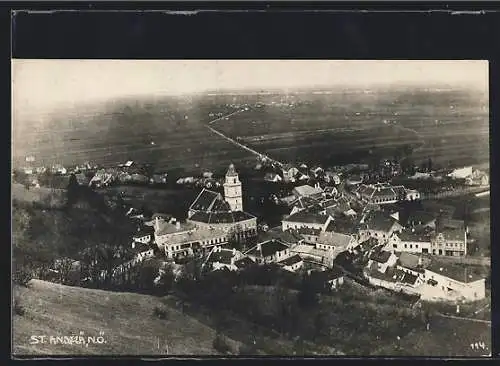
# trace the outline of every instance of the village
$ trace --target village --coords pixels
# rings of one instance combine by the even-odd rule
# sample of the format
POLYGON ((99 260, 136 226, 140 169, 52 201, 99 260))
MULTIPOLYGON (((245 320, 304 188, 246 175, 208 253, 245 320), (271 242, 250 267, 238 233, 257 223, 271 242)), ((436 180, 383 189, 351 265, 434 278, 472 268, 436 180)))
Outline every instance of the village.
MULTIPOLYGON (((201 258, 203 271, 238 271, 253 266, 273 264, 282 270, 298 275, 320 275, 327 289, 341 289, 345 276, 366 285, 413 296, 424 301, 463 303, 484 299, 487 295, 487 277, 484 270, 478 270, 477 264, 486 263, 489 258, 471 258, 467 250, 470 245, 469 230, 465 221, 453 219, 449 208, 425 197, 426 193, 400 185, 392 185, 385 177, 402 176, 400 165, 384 160, 374 183, 372 174, 362 173, 368 168, 359 163, 325 170, 318 166, 308 168, 307 164, 277 166, 264 160, 255 166, 265 181, 276 184, 293 183, 290 190, 283 190, 281 196, 273 195, 270 199, 278 206, 285 207, 288 212, 282 219, 280 226, 272 227, 251 213, 245 211, 244 188, 235 165, 231 164, 224 177, 214 178, 213 173, 205 172, 201 178, 186 177, 176 180, 177 185, 190 184, 199 189, 199 193, 187 212, 187 219, 182 220, 168 213, 155 213, 149 215, 139 208, 129 206, 126 214, 136 224, 136 232, 130 239, 130 246, 135 256, 114 268, 113 276, 118 280, 125 269, 154 258, 178 267, 193 257, 201 258), (411 208, 401 209, 405 204, 411 208), (217 190, 223 186, 223 193, 217 190)), ((166 184, 168 177, 167 173, 148 175, 147 167, 129 161, 110 170, 87 164, 70 170, 60 166, 51 167, 52 174, 66 175, 73 174, 80 185, 98 188, 114 184, 130 182, 157 184, 166 184)), ((468 189, 481 195, 488 194, 488 174, 470 167, 444 171, 413 171, 408 180, 422 180, 445 181, 459 193, 468 189)), ((44 174, 46 169, 25 168, 26 175, 44 174)), ((453 189, 445 189, 439 194, 453 194, 453 189)), ((36 188, 40 186, 35 177, 30 183, 36 188)), ((159 267, 157 281, 161 279, 163 265, 159 267)))

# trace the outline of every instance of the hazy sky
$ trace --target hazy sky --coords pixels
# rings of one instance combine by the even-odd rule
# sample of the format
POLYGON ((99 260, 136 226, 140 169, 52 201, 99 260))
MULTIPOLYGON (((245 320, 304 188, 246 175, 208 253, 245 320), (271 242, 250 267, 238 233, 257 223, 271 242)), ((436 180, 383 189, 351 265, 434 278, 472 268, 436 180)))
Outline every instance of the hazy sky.
POLYGON ((412 83, 421 85, 443 83, 452 86, 469 86, 486 90, 488 86, 488 61, 370 61, 266 60, 242 61, 230 60, 225 61, 207 60, 194 61, 178 60, 139 61, 131 60, 12 60, 13 97, 14 108, 26 110, 50 109, 64 104, 68 105, 123 96, 155 94, 175 94, 201 91, 209 89, 272 88, 289 88, 313 86, 348 85, 366 87, 377 84, 412 83))

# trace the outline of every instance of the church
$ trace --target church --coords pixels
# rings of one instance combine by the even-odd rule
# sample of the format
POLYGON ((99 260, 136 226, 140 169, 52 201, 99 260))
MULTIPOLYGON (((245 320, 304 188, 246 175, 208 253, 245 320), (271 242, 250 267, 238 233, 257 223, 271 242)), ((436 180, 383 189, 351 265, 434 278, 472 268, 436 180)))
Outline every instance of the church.
POLYGON ((225 177, 224 188, 224 196, 220 193, 206 189, 201 191, 189 208, 187 221, 200 228, 208 228, 222 230, 229 236, 239 240, 255 236, 257 235, 257 218, 243 210, 242 184, 233 164, 230 164, 225 177))

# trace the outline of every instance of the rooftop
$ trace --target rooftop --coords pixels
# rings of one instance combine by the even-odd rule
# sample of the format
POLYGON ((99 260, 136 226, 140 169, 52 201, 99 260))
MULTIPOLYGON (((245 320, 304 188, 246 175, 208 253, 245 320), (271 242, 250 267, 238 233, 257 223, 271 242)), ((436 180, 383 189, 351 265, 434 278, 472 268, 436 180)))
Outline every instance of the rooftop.
POLYGON ((246 256, 238 260, 234 263, 237 268, 241 269, 246 268, 254 264, 254 261, 250 258, 246 256))
POLYGON ((294 214, 289 216, 282 221, 293 222, 302 223, 321 224, 325 224, 327 221, 329 216, 311 212, 305 211, 300 211, 294 214))
POLYGON ((302 259, 299 255, 296 254, 283 260, 278 262, 279 265, 288 266, 295 265, 293 264, 299 263, 303 260, 302 259))
POLYGON ((425 268, 430 271, 438 274, 443 275, 452 279, 463 283, 467 283, 474 282, 481 279, 484 279, 488 276, 486 268, 479 266, 470 266, 463 264, 454 263, 442 261, 432 258, 431 262, 425 268))
POLYGON ((422 271, 425 266, 430 262, 430 258, 426 256, 420 256, 415 254, 403 252, 399 254, 398 261, 399 265, 406 268, 418 271, 422 271), (422 264, 420 266, 419 263, 420 259, 422 264))
POLYGON ((407 222, 410 223, 414 223, 419 224, 419 223, 423 224, 427 224, 431 222, 436 219, 436 215, 431 212, 427 211, 413 211, 409 213, 407 222))
POLYGON ((425 231, 413 231, 410 229, 403 229, 401 232, 396 234, 400 239, 401 241, 406 242, 404 241, 411 242, 430 242, 431 238, 431 236, 429 232, 425 231))
POLYGON ((382 212, 376 211, 367 216, 365 220, 365 223, 368 229, 372 229, 378 231, 389 232, 393 226, 397 222, 392 218, 383 214, 382 212))
POLYGON ((377 251, 371 254, 369 258, 371 260, 375 261, 379 263, 387 263, 387 262, 390 258, 392 254, 391 252, 382 250, 383 251, 377 251))
POLYGON ((321 188, 317 188, 307 185, 303 185, 294 188, 293 191, 296 195, 301 196, 311 196, 323 193, 323 191, 321 188))
MULTIPOLYGON (((211 211, 216 201, 223 201, 222 195, 220 193, 209 190, 204 188, 196 198, 192 204, 189 209, 197 211, 211 211)), ((229 210, 224 210, 227 211, 229 210)))
POLYGON ((464 241, 465 239, 465 231, 461 229, 441 229, 437 231, 437 235, 442 234, 445 240, 456 241, 464 241))
POLYGON ((310 275, 318 280, 323 282, 327 282, 340 278, 344 276, 343 272, 338 268, 337 267, 333 267, 333 268, 325 270, 326 271, 312 271, 310 275))
POLYGON ((202 222, 208 224, 219 224, 236 223, 248 220, 256 217, 248 213, 242 211, 226 212, 206 212, 198 211, 193 214, 189 219, 191 221, 198 222, 202 222))
POLYGON ((322 230, 320 229, 309 228, 305 227, 300 227, 302 228, 297 229, 298 234, 303 235, 311 235, 318 236, 320 235, 322 230))
POLYGON ((318 242, 321 244, 326 244, 333 245, 336 247, 342 248, 346 249, 349 245, 352 239, 352 236, 334 232, 325 232, 320 235, 318 242))
POLYGON ((180 244, 193 242, 213 239, 218 238, 225 237, 225 232, 221 230, 217 229, 211 229, 199 228, 189 232, 185 232, 174 236, 168 240, 168 244, 180 244))
POLYGON ((324 257, 327 252, 327 251, 315 248, 313 245, 300 244, 291 248, 291 252, 293 252, 299 254, 309 255, 319 257, 324 257))
POLYGON ((259 237, 261 238, 262 242, 268 240, 275 239, 279 240, 284 243, 289 245, 297 243, 303 239, 299 234, 291 230, 282 231, 280 227, 276 229, 272 229, 266 232, 259 233, 259 237))
POLYGON ((151 247, 149 244, 141 243, 134 243, 133 250, 134 251, 138 253, 146 252, 147 251, 151 249, 151 247))
POLYGON ((221 248, 218 250, 212 250, 210 253, 209 257, 207 258, 207 262, 212 263, 220 263, 230 265, 233 257, 237 255, 236 254, 235 252, 234 254, 232 249, 227 249, 221 248))
POLYGON ((263 258, 271 256, 275 254, 276 252, 283 251, 289 248, 287 244, 275 239, 274 239, 259 243, 252 248, 248 250, 245 254, 263 258))
POLYGON ((155 234, 159 236, 172 234, 177 233, 182 233, 191 231, 195 229, 194 225, 190 223, 182 223, 178 226, 165 221, 159 220, 158 222, 159 230, 155 231, 155 234))

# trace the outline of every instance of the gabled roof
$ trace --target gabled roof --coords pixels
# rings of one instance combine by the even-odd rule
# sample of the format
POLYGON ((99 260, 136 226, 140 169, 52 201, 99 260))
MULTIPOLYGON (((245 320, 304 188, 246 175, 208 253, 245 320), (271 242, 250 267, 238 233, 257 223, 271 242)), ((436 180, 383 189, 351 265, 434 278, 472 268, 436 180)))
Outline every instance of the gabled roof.
POLYGON ((226 249, 222 248, 218 250, 212 250, 208 258, 207 257, 207 262, 212 263, 220 263, 230 265, 231 263, 231 259, 237 254, 233 254, 233 250, 231 249, 226 249))
POLYGON ((375 261, 379 263, 387 263, 387 262, 390 258, 392 254, 391 252, 381 250, 383 251, 378 251, 371 254, 369 258, 371 260, 375 261))
POLYGON ((318 236, 320 235, 322 230, 321 229, 317 229, 305 227, 302 227, 296 230, 300 235, 311 235, 318 236))
POLYGON ((343 272, 338 268, 337 267, 333 267, 333 268, 325 270, 326 271, 312 271, 310 275, 312 277, 322 282, 329 282, 342 277, 344 276, 343 272))
POLYGON ((283 260, 278 262, 279 265, 288 266, 290 266, 300 262, 303 261, 301 257, 298 255, 296 254, 283 260))
POLYGON ((234 265, 238 268, 241 269, 246 268, 256 263, 252 260, 252 259, 247 256, 246 256, 242 258, 236 261, 235 261, 234 265))
POLYGON ((289 246, 282 242, 276 239, 272 239, 258 244, 253 247, 243 254, 264 258, 271 256, 275 254, 276 252, 283 251, 289 248, 289 246))
POLYGON ((437 230, 439 230, 458 229, 464 231, 466 226, 464 221, 462 220, 451 219, 442 217, 439 217, 436 222, 437 230))
POLYGON ((285 164, 282 166, 282 170, 284 171, 288 171, 292 169, 296 169, 298 170, 294 165, 290 164, 285 164))
POLYGON ((335 247, 346 248, 348 247, 352 240, 352 236, 334 232, 329 232, 331 233, 323 233, 320 235, 319 242, 323 244, 324 243, 325 244, 334 245, 335 247))
POLYGON ((397 282, 413 285, 417 282, 418 276, 408 273, 398 269, 397 268, 394 272, 393 279, 397 282))
POLYGON ((431 260, 427 257, 421 256, 415 254, 403 252, 398 256, 399 265, 406 268, 420 272, 424 270, 423 269, 430 261, 431 260), (423 262, 421 263, 423 264, 419 265, 419 261, 423 262))
POLYGON ((189 209, 197 211, 210 211, 217 200, 222 200, 221 194, 204 188, 196 198, 192 204, 189 209))
POLYGON ((138 253, 142 253, 151 250, 152 248, 149 244, 141 243, 134 243, 134 246, 132 250, 138 253))
POLYGON ((274 230, 272 229, 267 232, 258 234, 263 240, 264 241, 274 239, 280 240, 282 242, 288 245, 295 244, 302 240, 304 239, 299 235, 299 234, 292 230, 288 230, 284 231, 280 230, 274 230))
POLYGON ((437 235, 442 234, 445 240, 458 241, 465 241, 465 231, 460 229, 446 229, 442 230, 437 230, 437 235))
POLYGON ((413 231, 409 229, 403 229, 401 232, 396 234, 402 242, 429 242, 431 241, 431 237, 430 232, 423 231, 413 231))
POLYGON ((368 229, 385 232, 388 233, 396 222, 396 220, 391 217, 384 215, 384 213, 378 211, 374 211, 365 219, 365 223, 368 229))
POLYGON ((291 202, 291 205, 296 207, 302 209, 308 208, 315 205, 316 204, 318 204, 318 201, 316 199, 309 197, 300 197, 291 202))
POLYGON ((350 235, 351 234, 356 234, 358 230, 357 229, 357 223, 349 219, 343 218, 337 218, 335 219, 330 221, 330 222, 325 229, 325 232, 333 232, 350 235))
POLYGON ((426 211, 411 211, 408 216, 408 218, 407 222, 410 223, 414 222, 417 223, 427 224, 435 220, 436 219, 436 215, 430 212, 426 211))
POLYGON ((327 221, 329 216, 325 215, 321 215, 317 213, 307 212, 305 209, 304 211, 300 211, 294 214, 289 216, 282 221, 291 222, 303 223, 318 224, 325 224, 327 221))
POLYGON ((316 188, 309 185, 301 185, 303 186, 294 187, 293 192, 299 196, 311 196, 323 193, 323 190, 320 188, 316 188))
POLYGON ((387 187, 386 188, 382 188, 378 189, 375 190, 372 196, 372 198, 379 197, 397 197, 397 193, 395 192, 393 188, 387 187))
POLYGON ((195 229, 194 225, 188 222, 184 223, 181 223, 179 227, 178 227, 174 224, 164 221, 160 221, 158 227, 159 225, 159 230, 155 231, 155 234, 160 236, 162 235, 166 235, 176 233, 181 233, 191 231, 195 229))

